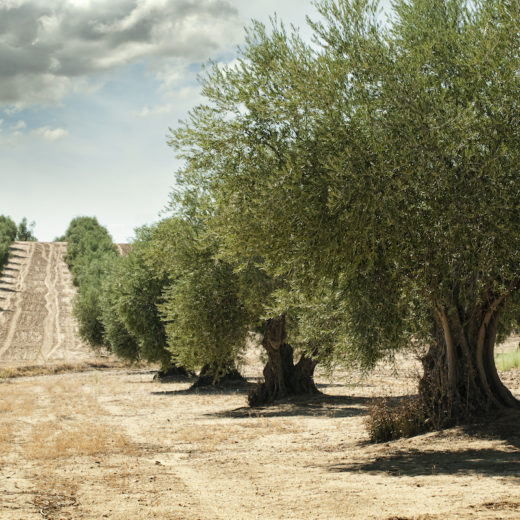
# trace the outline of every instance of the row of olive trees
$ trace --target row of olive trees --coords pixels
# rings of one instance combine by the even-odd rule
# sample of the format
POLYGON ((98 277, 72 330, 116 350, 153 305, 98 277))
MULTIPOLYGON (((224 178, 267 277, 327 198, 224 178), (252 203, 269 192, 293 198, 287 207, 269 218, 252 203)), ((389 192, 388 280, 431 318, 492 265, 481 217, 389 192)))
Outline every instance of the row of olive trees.
POLYGON ((78 321, 80 336, 94 348, 105 347, 119 357, 133 361, 142 359, 152 362, 160 362, 163 372, 171 366, 169 353, 165 350, 164 329, 158 318, 155 300, 160 293, 160 283, 148 275, 147 269, 142 260, 142 244, 147 243, 146 231, 142 229, 129 256, 120 256, 117 248, 105 227, 99 224, 95 217, 78 217, 71 222, 63 238, 68 243, 66 261, 73 276, 73 282, 78 288, 74 303, 74 314, 78 321))
POLYGON ((36 239, 33 234, 34 222, 28 225, 27 218, 24 217, 18 225, 8 216, 0 215, 0 272, 9 259, 9 250, 10 246, 15 240, 26 241, 35 241, 36 239))
MULTIPOLYGON (((382 23, 377 0, 323 0, 316 3, 322 19, 309 22, 315 36, 310 44, 275 22, 271 32, 256 22, 249 31, 237 63, 229 67, 211 66, 201 81, 205 101, 192 110, 187 121, 172 134, 170 143, 185 162, 176 178, 183 194, 175 199, 174 210, 181 215, 197 201, 204 239, 216 244, 215 261, 226 260, 237 274, 251 267, 263 274, 273 289, 259 294, 258 302, 264 322, 264 344, 270 359, 265 375, 272 396, 285 394, 292 371, 284 381, 283 363, 293 366, 292 352, 283 346, 297 341, 310 365, 321 359, 341 358, 368 368, 383 356, 418 343, 431 346, 421 387, 422 394, 447 421, 506 407, 518 407, 518 403, 498 377, 493 355, 497 334, 507 333, 520 309, 520 182, 520 111, 519 0, 395 0, 392 19, 382 23)), ((182 301, 181 286, 169 295, 182 301)))
MULTIPOLYGON (((128 287, 142 266, 143 279, 157 284, 150 308, 163 326, 167 357, 191 370, 210 366, 216 380, 239 360, 250 330, 260 330, 268 360, 264 371, 265 381, 249 398, 253 405, 295 393, 316 391, 312 378, 316 363, 348 362, 369 370, 382 357, 417 344, 430 346, 420 390, 432 413, 451 420, 519 404, 498 378, 493 355, 497 334, 508 333, 520 308, 520 184, 517 179, 520 161, 519 42, 520 2, 514 0, 470 2, 463 0, 396 0, 392 19, 382 24, 376 0, 323 0, 316 3, 322 19, 309 22, 315 38, 310 44, 275 22, 271 31, 254 22, 234 66, 210 68, 201 81, 205 100, 171 136, 170 143, 185 162, 177 175, 178 193, 173 197, 171 217, 137 235, 135 255, 114 261, 117 266, 104 284, 108 315, 122 317, 135 297, 128 287)), ((139 353, 151 343, 142 341, 139 353)))

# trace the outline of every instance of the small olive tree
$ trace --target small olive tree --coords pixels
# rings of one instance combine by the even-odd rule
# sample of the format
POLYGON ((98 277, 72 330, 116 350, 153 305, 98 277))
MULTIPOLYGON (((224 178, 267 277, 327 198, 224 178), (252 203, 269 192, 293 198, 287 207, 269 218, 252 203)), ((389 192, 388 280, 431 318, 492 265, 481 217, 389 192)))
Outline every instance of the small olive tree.
POLYGON ((112 264, 103 281, 101 298, 102 320, 105 330, 105 338, 114 353, 118 356, 133 360, 142 359, 154 363, 160 363, 161 369, 158 376, 188 375, 185 369, 171 363, 171 354, 166 347, 166 336, 163 322, 159 314, 158 306, 163 300, 162 294, 168 280, 164 275, 156 276, 149 264, 147 259, 151 245, 152 228, 144 227, 136 230, 136 237, 128 254, 117 258, 112 264))
POLYGON ((189 370, 200 370, 200 384, 213 384, 222 382, 223 378, 232 379, 241 378, 235 366, 245 348, 250 322, 250 317, 240 297, 240 289, 238 277, 229 263, 217 257, 218 248, 206 233, 199 221, 182 216, 173 216, 161 222, 151 230, 151 248, 148 260, 160 279, 166 277, 168 281, 162 292, 162 302, 158 306, 165 324, 167 347, 175 363, 189 370))

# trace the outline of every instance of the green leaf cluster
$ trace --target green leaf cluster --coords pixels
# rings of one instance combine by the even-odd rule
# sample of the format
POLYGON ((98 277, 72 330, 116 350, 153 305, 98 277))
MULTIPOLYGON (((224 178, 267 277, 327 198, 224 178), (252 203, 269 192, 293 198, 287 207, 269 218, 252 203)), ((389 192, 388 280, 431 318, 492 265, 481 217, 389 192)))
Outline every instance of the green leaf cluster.
POLYGON ((377 0, 324 0, 316 4, 322 19, 309 22, 315 37, 310 44, 275 20, 270 32, 261 23, 253 23, 235 66, 210 66, 201 80, 205 100, 171 136, 170 144, 186 162, 178 174, 178 185, 208 201, 206 224, 218 242, 219 254, 237 264, 254 262, 271 278, 284 281, 277 295, 277 309, 292 308, 301 342, 316 342, 318 350, 336 349, 370 367, 378 358, 417 339, 428 340, 435 310, 442 307, 465 316, 478 315, 484 306, 504 295, 506 304, 519 309, 515 294, 520 286, 520 134, 520 32, 520 2, 516 0, 395 0, 391 18, 383 24, 377 0))
POLYGON ((190 370, 197 370, 208 364, 217 378, 233 368, 244 350, 251 319, 241 296, 239 277, 229 262, 217 257, 218 246, 198 219, 184 216, 173 216, 162 221, 151 230, 151 246, 148 253, 149 263, 158 275, 168 281, 163 290, 159 307, 164 322, 168 348, 171 354, 173 362, 190 370))

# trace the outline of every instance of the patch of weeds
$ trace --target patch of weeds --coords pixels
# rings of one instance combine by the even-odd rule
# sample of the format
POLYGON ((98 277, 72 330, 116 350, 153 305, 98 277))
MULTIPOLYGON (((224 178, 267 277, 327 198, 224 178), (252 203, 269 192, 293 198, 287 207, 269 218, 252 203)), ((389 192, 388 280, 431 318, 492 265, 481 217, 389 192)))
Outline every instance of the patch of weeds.
POLYGON ((368 409, 368 415, 365 421, 365 425, 370 437, 371 442, 378 443, 386 442, 403 437, 412 437, 430 431, 431 427, 426 410, 422 401, 419 397, 405 397, 397 400, 381 399, 374 399, 368 409))
POLYGON ((516 368, 520 368, 520 350, 518 349, 513 351, 503 353, 499 353, 495 355, 495 362, 498 370, 503 371, 510 370, 516 368))

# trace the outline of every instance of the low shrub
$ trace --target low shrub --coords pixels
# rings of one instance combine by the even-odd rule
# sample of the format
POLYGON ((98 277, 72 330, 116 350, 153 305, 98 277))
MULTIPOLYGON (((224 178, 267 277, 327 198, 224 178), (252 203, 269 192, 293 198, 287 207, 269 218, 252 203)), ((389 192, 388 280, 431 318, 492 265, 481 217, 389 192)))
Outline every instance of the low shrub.
POLYGON ((370 405, 368 411, 368 415, 365 421, 365 425, 368 431, 371 442, 378 443, 386 442, 403 437, 412 437, 429 431, 432 429, 423 401, 417 396, 400 398, 396 401, 395 399, 374 399, 370 405))

